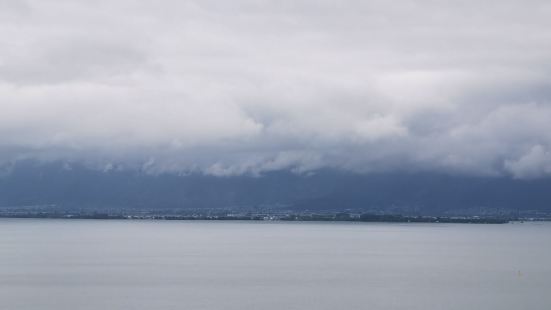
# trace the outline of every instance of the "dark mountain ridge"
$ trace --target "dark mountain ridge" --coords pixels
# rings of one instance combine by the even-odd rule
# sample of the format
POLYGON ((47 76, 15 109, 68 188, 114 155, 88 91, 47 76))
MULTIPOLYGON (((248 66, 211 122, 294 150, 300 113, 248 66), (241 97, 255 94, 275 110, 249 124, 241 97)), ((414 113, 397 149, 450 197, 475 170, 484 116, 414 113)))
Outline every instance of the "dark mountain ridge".
POLYGON ((39 164, 26 162, 17 164, 7 173, 0 177, 0 207, 12 207, 50 205, 65 208, 93 209, 110 208, 139 209, 181 209, 281 207, 297 210, 377 210, 390 212, 424 214, 469 212, 474 214, 491 210, 509 211, 530 210, 551 211, 551 179, 519 180, 503 177, 483 177, 461 176, 433 173, 385 173, 361 175, 325 169, 309 175, 300 175, 287 171, 270 172, 259 176, 242 176, 220 177, 198 174, 180 176, 171 174, 153 175, 137 171, 98 171, 74 164, 69 170, 60 163, 50 164, 39 164))

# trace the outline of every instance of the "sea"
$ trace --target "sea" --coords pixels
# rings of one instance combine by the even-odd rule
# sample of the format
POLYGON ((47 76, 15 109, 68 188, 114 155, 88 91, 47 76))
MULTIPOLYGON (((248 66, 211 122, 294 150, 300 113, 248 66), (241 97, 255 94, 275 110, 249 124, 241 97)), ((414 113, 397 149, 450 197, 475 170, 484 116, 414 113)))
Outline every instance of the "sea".
POLYGON ((534 222, 499 224, 426 224, 218 221, 106 220, 0 219, 0 310, 178 310, 182 309, 227 310, 351 309, 488 310, 551 309, 551 222, 534 222))

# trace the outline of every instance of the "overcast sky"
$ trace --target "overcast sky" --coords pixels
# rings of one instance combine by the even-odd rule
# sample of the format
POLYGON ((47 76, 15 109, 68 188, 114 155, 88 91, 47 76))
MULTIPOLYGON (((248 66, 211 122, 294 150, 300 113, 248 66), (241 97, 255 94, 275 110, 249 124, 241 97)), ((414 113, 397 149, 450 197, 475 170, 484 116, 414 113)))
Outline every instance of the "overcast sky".
POLYGON ((0 0, 0 164, 7 165, 23 159, 84 163, 100 169, 129 168, 155 172, 200 171, 216 175, 253 174, 282 169, 306 172, 322 168, 336 168, 360 172, 417 170, 529 178, 551 176, 551 2, 523 0, 479 1, 303 1, 212 1, 37 0, 33 1, 0 0))

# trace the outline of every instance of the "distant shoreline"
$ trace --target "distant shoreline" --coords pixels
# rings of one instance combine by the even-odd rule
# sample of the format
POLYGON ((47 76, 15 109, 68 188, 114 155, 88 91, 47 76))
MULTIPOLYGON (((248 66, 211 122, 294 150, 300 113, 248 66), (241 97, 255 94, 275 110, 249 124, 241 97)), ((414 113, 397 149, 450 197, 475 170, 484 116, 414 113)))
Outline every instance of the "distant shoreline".
POLYGON ((469 224, 505 224, 514 221, 523 221, 524 219, 501 218, 489 217, 456 217, 434 216, 415 216, 393 215, 362 214, 358 217, 352 217, 348 215, 336 214, 337 215, 299 214, 277 215, 128 215, 99 213, 85 214, 34 213, 27 214, 0 214, 0 218, 35 219, 84 219, 107 220, 138 220, 183 221, 255 221, 259 222, 263 221, 270 222, 346 222, 399 223, 446 223, 469 224))

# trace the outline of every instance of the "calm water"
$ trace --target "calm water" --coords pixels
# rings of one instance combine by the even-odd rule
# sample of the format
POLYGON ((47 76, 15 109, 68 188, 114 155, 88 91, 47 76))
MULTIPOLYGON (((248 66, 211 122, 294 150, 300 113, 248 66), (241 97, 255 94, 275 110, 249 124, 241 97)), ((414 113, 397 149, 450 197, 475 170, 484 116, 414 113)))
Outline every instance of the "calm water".
POLYGON ((498 225, 289 223, 129 221, 68 220, 0 220, 0 309, 39 309, 43 310, 116 309, 120 310, 155 309, 395 309, 551 309, 551 223, 533 223, 498 225))

